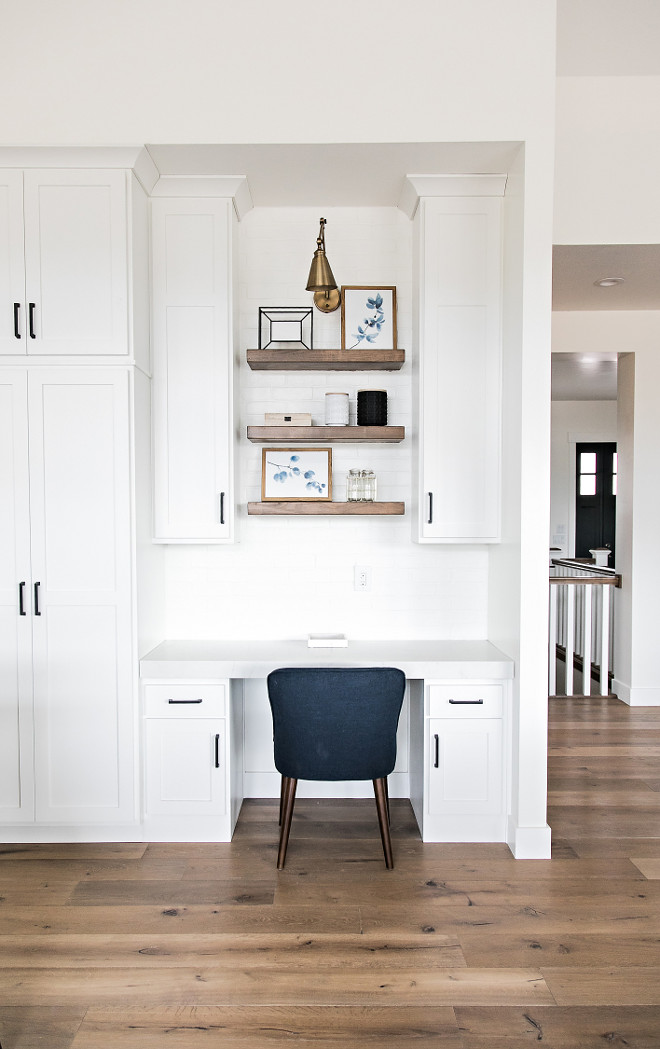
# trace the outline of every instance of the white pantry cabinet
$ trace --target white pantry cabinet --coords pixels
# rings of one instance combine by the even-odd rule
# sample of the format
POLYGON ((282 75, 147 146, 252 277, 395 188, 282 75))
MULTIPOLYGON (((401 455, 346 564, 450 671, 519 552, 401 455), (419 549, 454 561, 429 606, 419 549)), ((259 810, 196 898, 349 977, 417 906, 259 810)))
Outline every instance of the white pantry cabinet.
POLYGON ((127 176, 124 170, 6 169, 0 172, 0 355, 127 355, 129 344, 128 303, 129 258, 127 248, 129 234, 127 176))
POLYGON ((417 280, 416 323, 419 345, 416 379, 419 430, 418 445, 419 454, 414 539, 420 542, 484 543, 500 539, 501 377, 501 201, 498 197, 422 197, 415 218, 415 248, 417 280))
POLYGON ((131 497, 131 377, 127 368, 0 368, 0 648, 0 823, 103 824, 134 821, 134 733, 135 659, 133 632, 132 506, 131 497))
POLYGON ((157 198, 152 201, 153 421, 154 427, 154 539, 163 542, 232 542, 234 529, 234 472, 233 377, 235 327, 234 320, 236 219, 231 198, 157 198))

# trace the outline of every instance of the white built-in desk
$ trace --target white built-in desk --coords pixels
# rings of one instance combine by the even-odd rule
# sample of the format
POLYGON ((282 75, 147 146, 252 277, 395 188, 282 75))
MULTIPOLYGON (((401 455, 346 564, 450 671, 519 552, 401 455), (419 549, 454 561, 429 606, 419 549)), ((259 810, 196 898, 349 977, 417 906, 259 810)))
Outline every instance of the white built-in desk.
MULTIPOLYGON (((390 778, 390 796, 410 797, 424 841, 505 841, 509 788, 512 660, 487 641, 353 641, 345 648, 308 648, 306 641, 164 641, 140 660, 144 748, 143 822, 146 840, 230 840, 244 797, 279 797, 279 779, 272 762, 272 733, 265 681, 271 670, 286 666, 396 666, 406 674, 409 691, 399 727, 397 767, 390 778)), ((367 797, 371 784, 300 784, 299 796, 367 797)))

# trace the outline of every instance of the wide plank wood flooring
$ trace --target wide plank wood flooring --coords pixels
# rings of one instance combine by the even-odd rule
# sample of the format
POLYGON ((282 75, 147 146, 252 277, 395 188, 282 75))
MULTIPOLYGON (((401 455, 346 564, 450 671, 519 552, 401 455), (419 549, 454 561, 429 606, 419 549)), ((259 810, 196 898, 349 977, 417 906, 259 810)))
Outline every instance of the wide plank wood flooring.
POLYGON ((392 801, 395 870, 385 871, 373 802, 298 801, 284 872, 276 872, 277 804, 273 801, 245 802, 233 844, 142 844, 0 845, 0 1045, 5 1049, 266 1049, 439 1046, 443 1049, 603 1049, 660 1049, 660 709, 631 709, 611 698, 550 701, 549 820, 554 832, 552 861, 515 861, 505 845, 422 845, 408 802, 392 801))

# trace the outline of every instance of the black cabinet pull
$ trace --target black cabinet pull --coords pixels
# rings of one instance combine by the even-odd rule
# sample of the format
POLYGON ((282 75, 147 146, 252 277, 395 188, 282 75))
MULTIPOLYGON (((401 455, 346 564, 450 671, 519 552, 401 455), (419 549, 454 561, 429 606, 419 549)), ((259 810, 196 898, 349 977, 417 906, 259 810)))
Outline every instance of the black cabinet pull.
POLYGON ((26 584, 24 580, 19 583, 19 616, 26 616, 26 611, 24 605, 24 589, 26 584))
POLYGON ((432 524, 433 520, 433 493, 429 491, 428 496, 428 505, 429 511, 427 524, 432 524))
POLYGON ((439 735, 434 733, 434 768, 439 768, 439 735))
POLYGON ((224 503, 225 493, 221 491, 220 496, 220 525, 224 525, 225 521, 224 520, 224 503))
POLYGON ((215 739, 215 768, 220 768, 219 744, 220 738, 220 734, 216 732, 215 739))
POLYGON ((202 698, 192 699, 177 699, 169 698, 167 703, 171 705, 184 704, 200 704, 204 701, 202 698))
POLYGON ((449 704, 456 705, 483 705, 484 701, 482 698, 474 700, 460 700, 449 698, 449 704))
POLYGON ((34 612, 35 616, 41 616, 41 611, 39 605, 39 594, 40 582, 34 582, 34 612))
POLYGON ((36 338, 34 327, 34 312, 36 307, 34 302, 28 303, 29 325, 29 335, 32 340, 36 338))
POLYGON ((14 334, 16 339, 21 339, 20 328, 20 303, 14 302, 14 334))

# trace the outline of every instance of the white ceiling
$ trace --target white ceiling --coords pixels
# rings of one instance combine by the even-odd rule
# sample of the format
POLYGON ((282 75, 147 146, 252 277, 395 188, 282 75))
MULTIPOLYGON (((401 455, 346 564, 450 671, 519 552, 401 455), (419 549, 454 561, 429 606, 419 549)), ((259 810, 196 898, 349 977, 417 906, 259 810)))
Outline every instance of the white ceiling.
POLYGON ((616 354, 597 354, 553 353, 552 358, 552 400, 617 400, 617 361, 616 354))
POLYGON ((660 309, 660 244, 636 244, 632 245, 556 245, 553 250, 553 309, 560 311, 589 310, 637 310, 660 309), (625 282, 608 288, 595 286, 594 282, 605 277, 623 277, 625 282))

